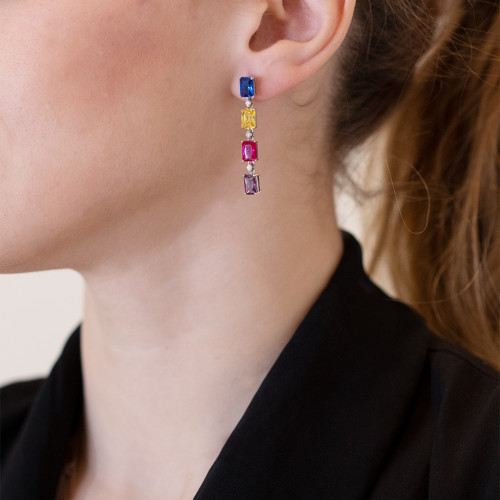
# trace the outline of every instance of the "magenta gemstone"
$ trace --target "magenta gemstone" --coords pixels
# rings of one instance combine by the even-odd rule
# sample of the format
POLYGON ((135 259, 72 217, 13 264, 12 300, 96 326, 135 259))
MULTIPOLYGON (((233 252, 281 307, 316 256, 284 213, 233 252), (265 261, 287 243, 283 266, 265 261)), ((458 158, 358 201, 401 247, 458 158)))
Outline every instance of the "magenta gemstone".
POLYGON ((248 195, 252 195, 256 194, 260 192, 260 182, 259 175, 257 174, 245 174, 244 177, 245 193, 248 195))
POLYGON ((257 142, 253 141, 242 141, 242 157, 243 161, 256 161, 258 158, 257 146, 257 142))

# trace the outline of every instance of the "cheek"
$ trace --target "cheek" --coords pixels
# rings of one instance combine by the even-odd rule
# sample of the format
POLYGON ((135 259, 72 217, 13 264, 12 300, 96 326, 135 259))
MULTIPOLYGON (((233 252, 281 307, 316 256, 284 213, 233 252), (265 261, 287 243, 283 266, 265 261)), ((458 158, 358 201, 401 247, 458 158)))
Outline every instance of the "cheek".
POLYGON ((123 214, 157 185, 153 180, 159 170, 162 156, 155 133, 162 135, 162 125, 155 111, 167 96, 180 68, 177 51, 161 52, 166 43, 158 37, 172 36, 172 46, 177 36, 154 21, 157 4, 153 2, 131 3, 128 11, 124 2, 108 2, 121 5, 114 8, 89 0, 76 12, 73 1, 54 1, 51 7, 40 7, 22 21, 6 12, 7 25, 0 38, 3 49, 0 58, 0 238, 1 244, 0 263, 8 261, 9 247, 12 258, 28 260, 32 254, 43 255, 44 245, 53 246, 74 238, 75 234, 105 218, 112 219, 115 214, 123 214), (23 258, 18 251, 21 247, 28 254, 23 258))
POLYGON ((127 12, 123 6, 118 9, 105 12, 101 6, 98 16, 90 9, 91 15, 81 15, 78 22, 68 25, 64 31, 57 28, 58 22, 64 23, 63 19, 52 19, 45 27, 44 42, 46 54, 43 58, 38 74, 45 75, 45 81, 37 83, 32 87, 39 87, 40 94, 44 96, 46 110, 56 110, 57 114, 52 117, 61 120, 75 132, 84 135, 100 124, 112 122, 117 112, 127 104, 127 99, 147 91, 146 85, 152 85, 161 73, 157 71, 160 58, 175 72, 178 61, 175 60, 174 53, 160 54, 158 37, 159 27, 155 27, 150 21, 142 22, 136 12, 127 12))
MULTIPOLYGON (((124 8, 106 11, 103 7, 88 7, 79 12, 73 7, 54 15, 49 11, 39 17, 36 24, 28 29, 22 26, 6 37, 14 57, 2 64, 1 69, 7 68, 4 88, 0 95, 1 113, 10 128, 12 143, 27 153, 28 148, 43 149, 59 140, 59 146, 67 144, 70 137, 73 146, 88 139, 95 139, 103 129, 123 124, 122 115, 130 107, 140 115, 147 103, 140 97, 152 97, 151 88, 160 76, 152 74, 158 69, 159 54, 157 32, 151 25, 144 25, 132 14, 123 13, 124 8)), ((170 53, 161 60, 175 72, 177 62, 170 53)))

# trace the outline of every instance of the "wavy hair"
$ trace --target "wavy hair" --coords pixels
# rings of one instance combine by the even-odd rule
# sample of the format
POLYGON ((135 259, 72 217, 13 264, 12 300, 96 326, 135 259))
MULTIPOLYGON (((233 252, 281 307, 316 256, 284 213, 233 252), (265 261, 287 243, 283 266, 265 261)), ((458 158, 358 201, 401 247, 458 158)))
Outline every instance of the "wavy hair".
POLYGON ((500 16, 498 2, 486 0, 452 0, 427 2, 420 0, 358 0, 353 25, 341 54, 340 83, 333 102, 332 146, 341 164, 345 164, 349 152, 375 133, 384 140, 382 155, 373 155, 371 168, 381 161, 388 178, 376 219, 377 233, 372 260, 372 270, 382 262, 387 263, 397 294, 422 314, 433 331, 440 336, 460 344, 496 368, 500 368, 499 296, 500 274, 499 216, 500 194, 500 16))

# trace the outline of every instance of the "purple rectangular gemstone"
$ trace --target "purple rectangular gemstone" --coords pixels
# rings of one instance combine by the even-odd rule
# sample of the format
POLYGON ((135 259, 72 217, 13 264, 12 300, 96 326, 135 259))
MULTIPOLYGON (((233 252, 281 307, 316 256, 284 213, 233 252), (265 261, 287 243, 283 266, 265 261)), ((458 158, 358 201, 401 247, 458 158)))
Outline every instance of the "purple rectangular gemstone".
POLYGON ((244 177, 245 193, 248 195, 252 195, 256 194, 260 192, 260 182, 259 175, 257 174, 245 174, 244 177))

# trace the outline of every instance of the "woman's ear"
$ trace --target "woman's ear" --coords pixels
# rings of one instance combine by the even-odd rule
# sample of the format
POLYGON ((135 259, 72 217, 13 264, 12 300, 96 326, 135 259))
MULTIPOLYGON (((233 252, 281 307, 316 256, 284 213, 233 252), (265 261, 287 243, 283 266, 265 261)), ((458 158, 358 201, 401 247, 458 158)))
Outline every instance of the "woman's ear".
POLYGON ((262 101, 273 97, 299 84, 320 69, 335 52, 345 37, 353 15, 355 0, 264 0, 257 2, 240 19, 240 40, 243 44, 238 47, 238 58, 231 88, 234 95, 239 97, 239 79, 242 75, 255 77, 257 86, 256 99, 262 101))

